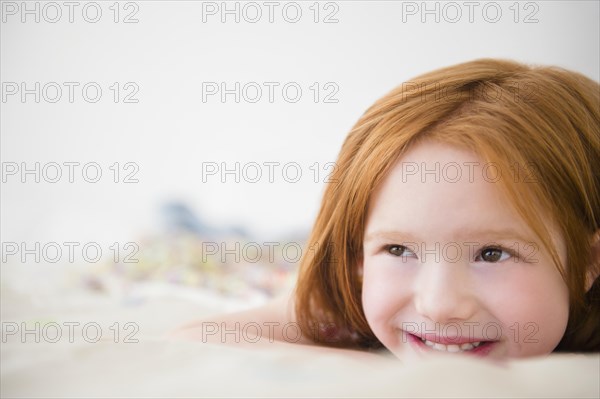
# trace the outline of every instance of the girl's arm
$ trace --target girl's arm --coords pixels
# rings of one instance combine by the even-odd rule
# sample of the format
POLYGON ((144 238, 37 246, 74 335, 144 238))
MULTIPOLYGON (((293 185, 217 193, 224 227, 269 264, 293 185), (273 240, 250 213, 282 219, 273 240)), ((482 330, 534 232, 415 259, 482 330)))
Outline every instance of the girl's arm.
POLYGON ((301 334, 300 329, 295 320, 294 303, 294 297, 293 292, 275 299, 264 305, 250 310, 212 316, 207 318, 189 323, 178 328, 169 334, 170 337, 214 343, 241 344, 273 343, 273 341, 303 344, 315 344, 310 338, 301 334))

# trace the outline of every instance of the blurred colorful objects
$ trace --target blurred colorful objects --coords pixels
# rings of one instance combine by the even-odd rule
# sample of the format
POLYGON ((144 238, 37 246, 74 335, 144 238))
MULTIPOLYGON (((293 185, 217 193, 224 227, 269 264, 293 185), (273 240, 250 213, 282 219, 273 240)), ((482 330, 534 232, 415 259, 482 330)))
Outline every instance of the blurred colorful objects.
POLYGON ((117 263, 113 260, 105 262, 86 272, 83 277, 84 286, 90 290, 99 292, 111 290, 107 285, 119 280, 121 287, 142 282, 159 282, 182 287, 207 289, 219 295, 239 299, 261 297, 273 297, 289 290, 294 285, 301 252, 305 237, 300 235, 278 242, 270 242, 262 243, 253 241, 243 229, 237 227, 221 229, 214 228, 202 222, 191 209, 181 202, 174 202, 164 206, 161 211, 164 224, 164 233, 145 236, 136 241, 139 248, 128 256, 123 256, 117 263), (288 247, 288 251, 281 250, 288 247))

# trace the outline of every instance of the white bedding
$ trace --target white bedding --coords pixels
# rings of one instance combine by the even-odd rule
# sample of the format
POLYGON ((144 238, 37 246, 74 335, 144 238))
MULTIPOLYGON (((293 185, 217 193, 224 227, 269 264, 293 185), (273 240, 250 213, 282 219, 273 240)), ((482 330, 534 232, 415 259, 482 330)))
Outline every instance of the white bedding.
POLYGON ((600 394, 600 355, 552 355, 548 357, 514 361, 502 366, 473 359, 444 356, 413 364, 401 364, 398 360, 378 355, 281 343, 268 343, 236 347, 165 339, 165 333, 184 322, 224 311, 240 309, 253 303, 223 299, 210 293, 157 284, 141 284, 129 290, 126 298, 74 289, 58 294, 51 290, 26 291, 27 284, 18 285, 18 279, 2 280, 2 328, 15 321, 33 323, 95 322, 102 327, 103 337, 96 343, 85 342, 76 328, 72 344, 64 337, 56 343, 34 342, 30 337, 2 332, 0 393, 2 397, 222 397, 240 396, 265 397, 333 396, 338 397, 579 397, 599 398, 600 394), (139 329, 133 337, 138 343, 123 343, 126 322, 136 323, 139 329), (119 321, 120 333, 116 344, 110 326, 119 321))
POLYGON ((2 369, 2 397, 198 397, 215 396, 302 397, 306 396, 371 397, 582 397, 597 398, 599 394, 598 381, 600 359, 596 356, 552 356, 548 358, 513 362, 505 368, 468 359, 434 359, 410 366, 379 359, 356 359, 341 351, 321 351, 293 345, 279 344, 270 348, 246 349, 190 342, 144 339, 140 344, 117 344, 106 342, 92 344, 3 346, 2 357, 9 360, 2 369))

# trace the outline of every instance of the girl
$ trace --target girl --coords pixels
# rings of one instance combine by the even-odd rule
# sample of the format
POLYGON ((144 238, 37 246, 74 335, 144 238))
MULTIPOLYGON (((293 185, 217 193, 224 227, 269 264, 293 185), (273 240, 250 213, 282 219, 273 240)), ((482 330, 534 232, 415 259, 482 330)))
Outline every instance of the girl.
MULTIPOLYGON (((206 341, 208 331, 221 342, 229 341, 215 331, 241 330, 250 324, 261 342, 276 340, 357 349, 384 348, 404 359, 431 353, 460 353, 499 358, 540 355, 558 351, 600 351, 600 85, 583 75, 556 67, 532 67, 506 60, 482 59, 432 71, 400 86, 370 106, 346 138, 307 245, 317 250, 306 253, 302 259, 296 288, 289 300, 277 301, 262 308, 193 324, 177 334, 206 341)), ((240 341, 249 336, 247 328, 240 341)))

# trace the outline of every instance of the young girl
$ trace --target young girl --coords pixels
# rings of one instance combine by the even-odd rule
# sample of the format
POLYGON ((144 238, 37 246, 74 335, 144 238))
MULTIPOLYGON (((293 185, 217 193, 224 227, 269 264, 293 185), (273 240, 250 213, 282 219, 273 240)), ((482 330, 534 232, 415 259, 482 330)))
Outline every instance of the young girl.
POLYGON ((356 349, 385 348, 403 360, 429 353, 457 353, 498 358, 540 355, 558 351, 600 351, 600 85, 583 75, 557 67, 532 67, 506 60, 481 59, 430 72, 401 85, 372 105, 354 126, 343 145, 307 246, 317 249, 306 253, 301 262, 298 281, 292 296, 259 309, 201 321, 180 330, 176 335, 220 342, 270 342, 274 340, 356 349))

